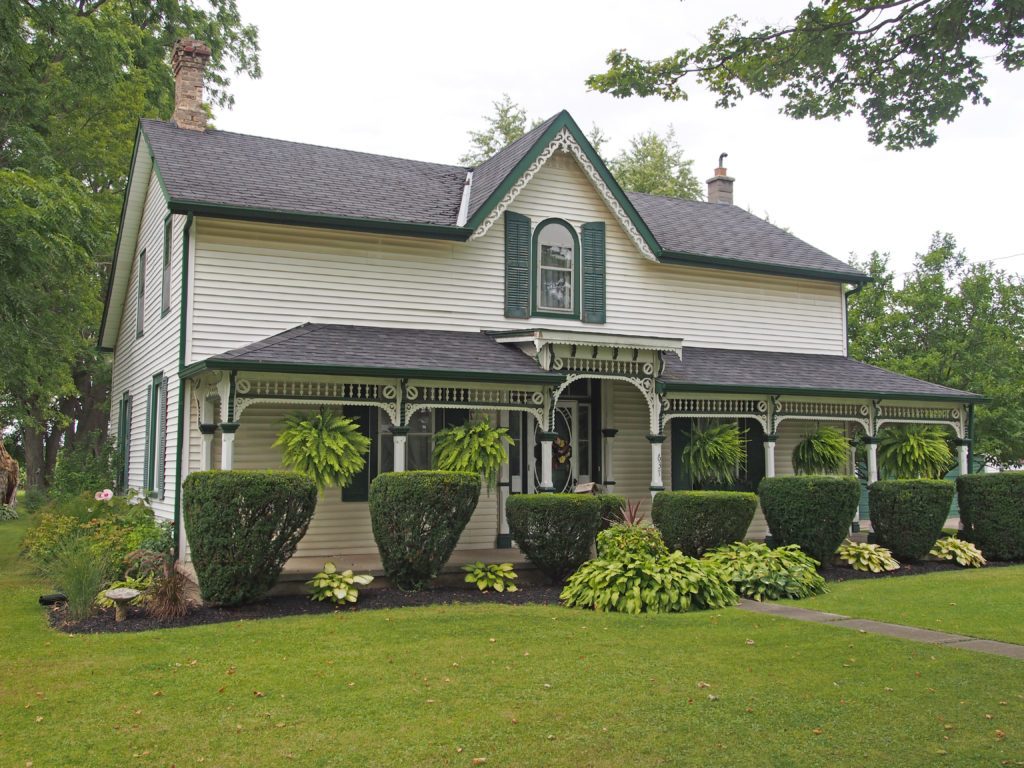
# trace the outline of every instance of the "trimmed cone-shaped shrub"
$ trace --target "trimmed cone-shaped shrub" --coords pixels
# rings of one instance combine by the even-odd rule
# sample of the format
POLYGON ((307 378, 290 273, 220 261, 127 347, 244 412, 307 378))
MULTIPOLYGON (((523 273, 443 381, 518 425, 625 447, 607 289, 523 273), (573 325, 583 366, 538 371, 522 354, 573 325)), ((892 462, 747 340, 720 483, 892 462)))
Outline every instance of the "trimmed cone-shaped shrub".
POLYGON ((873 483, 868 489, 871 526, 877 543, 890 550, 896 559, 902 561, 916 561, 926 556, 942 534, 942 528, 948 516, 955 488, 951 481, 941 480, 886 480, 873 483))
POLYGON ((560 582, 589 558, 599 528, 602 505, 597 497, 581 494, 524 494, 510 496, 506 503, 506 513, 512 537, 528 559, 554 582, 560 582))
POLYGON ((231 606, 254 601, 264 596, 277 581, 284 563, 293 555, 313 516, 317 499, 316 485, 309 477, 293 472, 214 471, 191 473, 183 483, 182 511, 202 599, 209 604, 231 606))
POLYGON ((822 563, 828 562, 846 536, 857 511, 860 495, 860 484, 855 476, 787 476, 766 478, 760 482, 757 494, 775 544, 782 546, 796 544, 807 554, 822 563))
POLYGON ((956 481, 962 527, 961 537, 976 544, 989 560, 1006 561, 1024 561, 1024 472, 1003 472, 999 473, 961 475, 956 481))
POLYGON ((664 491, 656 494, 652 504, 652 520, 661 532, 667 547, 671 550, 679 550, 690 557, 700 557, 705 551, 743 539, 756 512, 757 498, 753 493, 718 491, 664 491))
POLYGON ((372 528, 386 576, 398 588, 408 591, 420 590, 439 573, 450 557, 479 500, 481 486, 479 474, 471 472, 427 471, 381 473, 370 483, 369 503, 372 528))

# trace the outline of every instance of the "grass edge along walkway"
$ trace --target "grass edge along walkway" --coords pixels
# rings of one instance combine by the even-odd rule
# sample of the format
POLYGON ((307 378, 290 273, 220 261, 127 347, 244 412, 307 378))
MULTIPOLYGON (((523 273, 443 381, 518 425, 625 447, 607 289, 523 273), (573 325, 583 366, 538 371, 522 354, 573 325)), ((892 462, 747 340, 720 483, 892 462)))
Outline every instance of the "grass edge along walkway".
POLYGON ((797 620, 830 625, 863 632, 889 636, 907 640, 931 643, 947 647, 953 647, 1024 660, 1024 645, 984 639, 910 626, 872 620, 852 618, 841 614, 812 610, 790 605, 742 599, 738 607, 748 611, 797 620))

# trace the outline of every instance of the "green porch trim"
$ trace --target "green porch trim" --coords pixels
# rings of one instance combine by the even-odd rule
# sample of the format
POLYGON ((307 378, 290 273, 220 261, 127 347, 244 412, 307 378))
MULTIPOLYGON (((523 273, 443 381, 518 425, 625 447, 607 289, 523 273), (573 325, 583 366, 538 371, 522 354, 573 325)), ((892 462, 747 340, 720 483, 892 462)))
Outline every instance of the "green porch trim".
POLYGON ((526 383, 552 385, 563 383, 566 378, 560 374, 539 372, 535 374, 492 372, 478 372, 435 369, 378 368, 301 364, 270 363, 254 361, 234 361, 212 358, 186 366, 178 372, 183 379, 207 371, 290 373, 368 377, 373 378, 403 378, 452 380, 470 384, 478 382, 491 383, 526 383))
POLYGON ((805 278, 860 285, 872 282, 872 277, 860 276, 826 270, 778 265, 765 264, 685 252, 663 251, 659 255, 659 261, 666 264, 702 267, 792 277, 805 278))
POLYGON ((335 216, 327 214, 313 214, 199 202, 172 198, 167 202, 172 213, 190 212, 196 215, 231 220, 240 220, 331 229, 358 231, 382 234, 390 234, 453 241, 466 241, 472 233, 470 229, 453 226, 335 216))
POLYGON ((643 220, 577 124, 566 110, 562 110, 555 118, 550 126, 535 142, 532 148, 509 173, 468 221, 466 227, 473 232, 491 213, 542 152, 547 147, 563 128, 568 130, 598 174, 639 232, 644 241, 656 256, 660 256, 661 248, 643 220))
POLYGON ((960 403, 984 403, 991 402, 991 398, 968 393, 964 395, 940 395, 848 390, 783 387, 759 387, 743 385, 730 386, 722 385, 658 381, 655 389, 662 394, 700 392, 756 394, 765 397, 785 395, 870 398, 927 401, 936 401, 960 403))
MULTIPOLYGON (((178 549, 181 526, 181 493, 184 432, 185 381, 179 374, 177 391, 178 395, 174 478, 175 496, 172 530, 172 554, 176 560, 179 554, 178 549)), ((186 345, 189 261, 190 242, 193 217, 190 212, 186 217, 182 233, 182 262, 180 302, 179 309, 179 334, 178 365, 179 371, 184 366, 186 345)), ((215 431, 217 426, 200 424, 200 432, 204 427, 212 426, 215 431)))

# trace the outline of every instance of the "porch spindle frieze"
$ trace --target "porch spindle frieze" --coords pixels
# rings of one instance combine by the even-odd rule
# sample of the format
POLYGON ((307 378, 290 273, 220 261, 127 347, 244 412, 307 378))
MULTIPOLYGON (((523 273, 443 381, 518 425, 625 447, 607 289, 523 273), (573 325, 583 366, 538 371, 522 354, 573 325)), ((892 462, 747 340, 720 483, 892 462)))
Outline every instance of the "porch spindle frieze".
POLYGON ((723 418, 734 419, 749 418, 757 420, 766 432, 770 431, 769 418, 769 403, 766 399, 750 398, 705 397, 688 395, 684 396, 669 395, 664 397, 663 425, 667 425, 672 418, 723 418))

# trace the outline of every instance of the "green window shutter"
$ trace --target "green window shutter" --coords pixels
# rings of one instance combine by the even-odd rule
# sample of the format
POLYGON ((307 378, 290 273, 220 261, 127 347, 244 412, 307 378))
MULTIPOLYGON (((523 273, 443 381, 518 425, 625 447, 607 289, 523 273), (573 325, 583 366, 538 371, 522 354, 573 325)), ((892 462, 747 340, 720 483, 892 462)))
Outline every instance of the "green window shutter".
POLYGON ((588 323, 606 323, 606 287, 605 226, 604 222, 587 222, 582 227, 582 304, 581 320, 588 323))
POLYGON ((155 452, 156 456, 156 470, 155 491, 159 500, 163 500, 165 493, 165 479, 167 426, 167 395, 168 377, 163 377, 159 384, 156 433, 157 443, 155 452))
POLYGON ((378 408, 374 406, 344 406, 342 415, 358 423, 361 433, 371 439, 371 443, 365 466, 362 472, 353 477, 349 485, 341 490, 342 500, 346 502, 355 501, 367 501, 370 481, 377 475, 377 464, 378 442, 377 438, 378 424, 378 408))
POLYGON ((151 470, 152 466, 151 453, 153 442, 152 428, 153 424, 153 386, 149 384, 147 388, 146 405, 146 412, 143 457, 142 489, 149 491, 152 487, 152 481, 151 470))
POLYGON ((506 210, 504 219, 505 231, 505 316, 513 318, 527 318, 530 314, 530 293, 531 280, 530 257, 531 223, 528 217, 506 210))

